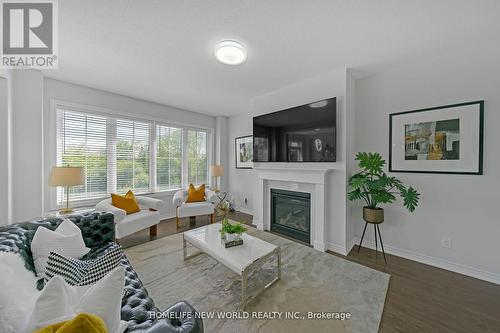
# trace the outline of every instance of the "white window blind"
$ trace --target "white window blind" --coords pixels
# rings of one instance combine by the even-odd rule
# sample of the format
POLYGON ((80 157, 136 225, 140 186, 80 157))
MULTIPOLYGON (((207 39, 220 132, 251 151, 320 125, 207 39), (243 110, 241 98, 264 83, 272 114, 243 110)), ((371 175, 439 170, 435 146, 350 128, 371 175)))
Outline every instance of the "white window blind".
MULTIPOLYGON (((65 110, 57 110, 57 126, 58 130, 57 143, 57 165, 62 166, 79 166, 83 167, 86 175, 86 180, 85 185, 70 188, 70 201, 95 198, 106 196, 107 190, 107 160, 106 137, 106 118, 98 116, 91 115, 65 110)), ((61 204, 65 199, 65 188, 57 187, 57 204, 61 204)))
POLYGON ((149 192, 150 188, 150 124, 128 120, 116 119, 116 191, 119 193, 124 193, 131 188, 136 193, 142 193, 149 192))
POLYGON ((157 190, 166 190, 180 188, 182 179, 182 129, 160 125, 156 125, 156 132, 157 147, 156 158, 156 172, 157 190))
MULTIPOLYGON (((124 193, 130 189, 137 193, 173 190, 181 188, 187 183, 208 184, 208 131, 164 125, 147 120, 127 119, 110 115, 103 115, 72 106, 59 105, 56 109, 57 132, 56 166, 83 166, 86 176, 85 185, 70 188, 70 201, 104 198, 111 193, 124 193)), ((55 203, 59 206, 65 202, 65 189, 58 186, 55 203)))
POLYGON ((207 145, 207 132, 188 129, 187 134, 187 151, 188 173, 188 183, 192 183, 196 185, 207 184, 208 172, 207 145))

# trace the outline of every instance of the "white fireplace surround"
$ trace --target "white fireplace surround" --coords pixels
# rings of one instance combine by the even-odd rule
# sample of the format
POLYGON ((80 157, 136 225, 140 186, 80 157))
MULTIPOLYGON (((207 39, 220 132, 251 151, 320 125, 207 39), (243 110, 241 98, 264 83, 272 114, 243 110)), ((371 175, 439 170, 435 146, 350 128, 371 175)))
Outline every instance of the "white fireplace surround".
POLYGON ((335 168, 331 163, 255 163, 254 168, 257 173, 256 206, 253 223, 261 230, 270 230, 271 226, 271 189, 277 189, 301 192, 310 193, 311 197, 311 221, 310 244, 317 250, 325 252, 327 248, 327 242, 326 238, 327 232, 326 228, 327 220, 325 202, 327 202, 327 173, 335 168))

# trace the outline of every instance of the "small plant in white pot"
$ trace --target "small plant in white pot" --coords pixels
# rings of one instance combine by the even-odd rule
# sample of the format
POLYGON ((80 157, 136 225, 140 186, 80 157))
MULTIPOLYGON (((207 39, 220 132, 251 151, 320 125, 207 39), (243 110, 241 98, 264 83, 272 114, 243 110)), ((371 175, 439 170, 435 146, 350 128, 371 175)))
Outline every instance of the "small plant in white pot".
POLYGON ((248 229, 241 224, 242 223, 236 223, 234 224, 230 223, 228 219, 227 218, 222 220, 222 228, 220 229, 221 237, 225 239, 226 241, 230 242, 235 240, 240 237, 242 233, 243 233, 248 229))

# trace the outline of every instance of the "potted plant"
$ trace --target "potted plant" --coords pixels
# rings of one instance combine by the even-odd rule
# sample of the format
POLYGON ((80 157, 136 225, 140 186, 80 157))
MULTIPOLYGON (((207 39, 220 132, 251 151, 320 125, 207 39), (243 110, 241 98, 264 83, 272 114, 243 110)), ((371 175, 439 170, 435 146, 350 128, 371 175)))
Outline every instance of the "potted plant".
POLYGON ((227 218, 224 218, 222 222, 222 227, 220 230, 221 236, 228 242, 236 240, 241 234, 247 230, 247 228, 240 223, 231 224, 227 218))
POLYGON ((399 195, 403 200, 403 205, 412 213, 418 205, 420 194, 411 186, 407 187, 397 178, 387 176, 383 169, 386 163, 379 153, 375 153, 359 152, 356 156, 355 160, 359 161, 358 165, 362 170, 349 178, 349 186, 348 199, 351 201, 363 200, 366 204, 363 208, 363 219, 369 223, 378 224, 384 222, 384 210, 379 206, 382 204, 389 204, 394 202, 399 195))

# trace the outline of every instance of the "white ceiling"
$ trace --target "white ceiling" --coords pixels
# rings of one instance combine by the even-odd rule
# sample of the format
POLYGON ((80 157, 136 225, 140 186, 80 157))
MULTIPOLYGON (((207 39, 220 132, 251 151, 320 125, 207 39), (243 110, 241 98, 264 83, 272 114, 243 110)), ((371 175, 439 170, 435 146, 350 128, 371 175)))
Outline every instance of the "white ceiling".
POLYGON ((345 66, 354 68, 358 76, 366 76, 399 63, 417 58, 432 57, 462 48, 475 48, 481 53, 481 44, 500 40, 500 0, 324 0, 215 0, 211 1, 203 0, 65 0, 59 2, 59 69, 47 71, 46 75, 50 77, 151 101, 212 115, 230 115, 239 113, 247 109, 252 98, 290 84, 345 66), (225 39, 235 39, 246 45, 248 52, 247 62, 239 66, 229 66, 218 63, 213 56, 213 48, 216 42, 225 39))

